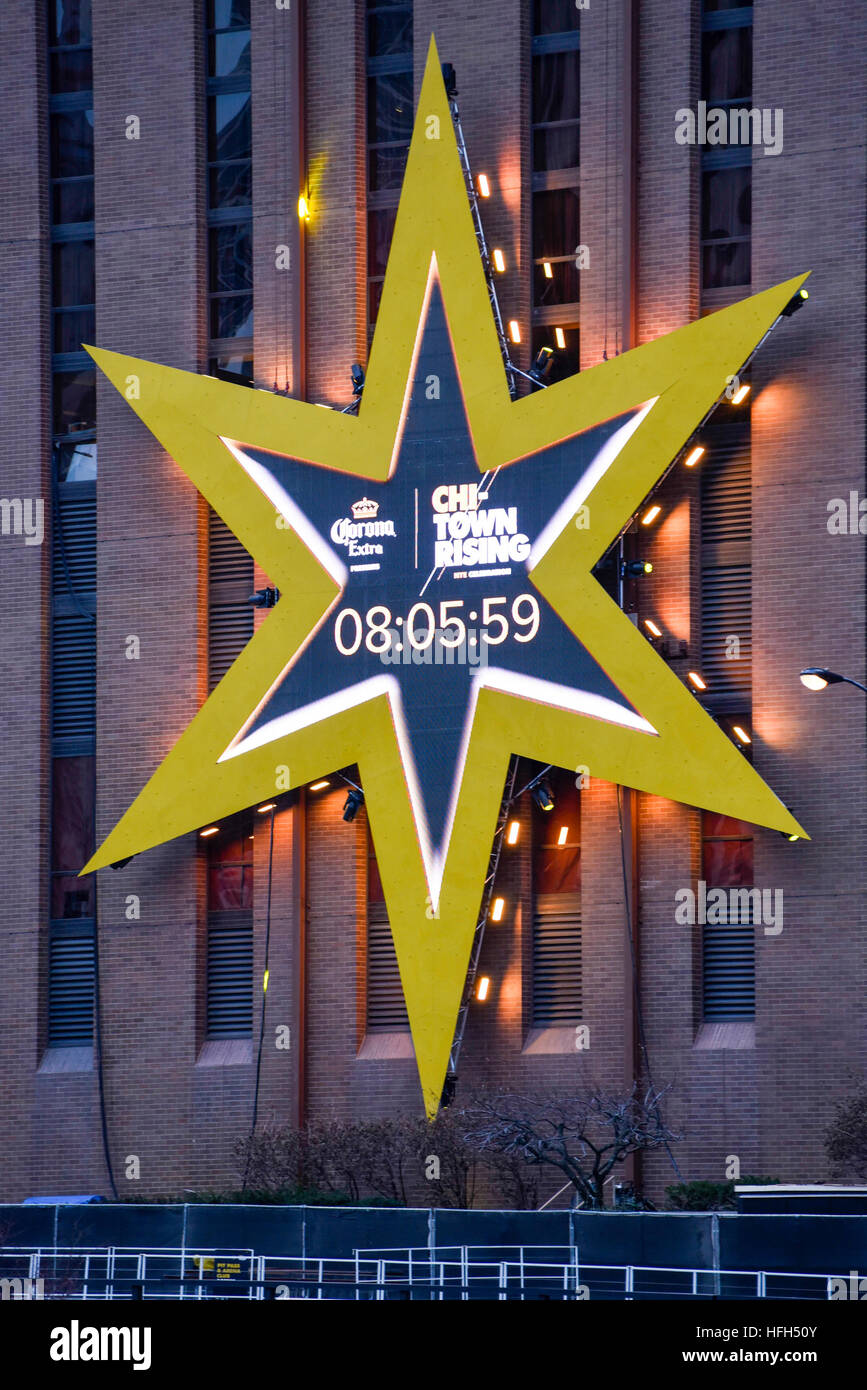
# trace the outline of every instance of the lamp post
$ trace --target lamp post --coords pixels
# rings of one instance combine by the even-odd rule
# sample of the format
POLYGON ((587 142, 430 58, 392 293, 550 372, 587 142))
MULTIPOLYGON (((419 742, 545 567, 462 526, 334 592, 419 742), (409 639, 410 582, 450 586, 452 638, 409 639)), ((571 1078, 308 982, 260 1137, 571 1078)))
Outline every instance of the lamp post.
POLYGON ((846 683, 855 686, 861 690, 867 692, 867 686, 858 681, 825 668, 806 668, 800 672, 800 680, 807 689, 817 692, 826 689, 829 684, 846 683))

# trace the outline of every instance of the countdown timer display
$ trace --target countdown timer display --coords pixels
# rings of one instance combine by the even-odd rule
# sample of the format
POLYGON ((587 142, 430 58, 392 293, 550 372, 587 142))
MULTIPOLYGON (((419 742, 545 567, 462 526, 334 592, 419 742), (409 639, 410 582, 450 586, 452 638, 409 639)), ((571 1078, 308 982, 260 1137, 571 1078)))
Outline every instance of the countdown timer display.
POLYGON ((396 466, 387 481, 378 483, 249 449, 236 451, 240 462, 277 503, 342 587, 338 599, 246 733, 242 748, 252 748, 332 709, 388 688, 410 778, 434 854, 443 848, 478 688, 485 684, 568 706, 581 691, 581 706, 636 727, 647 727, 533 585, 531 571, 538 552, 564 524, 574 524, 576 489, 625 421, 614 421, 512 466, 481 475, 476 464, 439 289, 434 285, 416 362, 396 466))

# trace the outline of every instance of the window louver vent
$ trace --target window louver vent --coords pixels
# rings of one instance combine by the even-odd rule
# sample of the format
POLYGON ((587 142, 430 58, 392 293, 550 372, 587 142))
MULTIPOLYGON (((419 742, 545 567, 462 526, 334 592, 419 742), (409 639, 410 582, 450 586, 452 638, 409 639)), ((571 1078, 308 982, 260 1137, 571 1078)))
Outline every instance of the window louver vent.
POLYGON ((580 894, 561 894, 537 895, 533 923, 533 1023, 536 1027, 575 1025, 582 1017, 581 940, 581 917, 580 894))
POLYGON ((252 911, 215 911, 208 916, 207 1005, 207 1034, 209 1038, 251 1037, 253 1020, 253 922, 252 911))
POLYGON ((368 958, 367 1031, 394 1031, 408 1029, 409 1023, 390 926, 384 903, 375 902, 368 905, 368 958))
POLYGON ((252 636, 254 628, 254 610, 249 600, 254 588, 254 566, 252 558, 222 520, 212 510, 209 517, 209 690, 213 690, 226 673, 252 636))

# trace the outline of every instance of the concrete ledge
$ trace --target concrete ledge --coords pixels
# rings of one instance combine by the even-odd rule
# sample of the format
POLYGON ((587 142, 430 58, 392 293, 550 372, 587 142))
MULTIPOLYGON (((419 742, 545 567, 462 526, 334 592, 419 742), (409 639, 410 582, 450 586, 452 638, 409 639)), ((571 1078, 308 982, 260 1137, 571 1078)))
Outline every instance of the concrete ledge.
POLYGON ((94 1069, 94 1049, 90 1045, 70 1047, 49 1047, 45 1052, 37 1070, 37 1075, 64 1074, 89 1072, 94 1069))
POLYGON ((253 1045, 251 1039, 211 1039, 204 1042, 195 1065, 215 1067, 252 1064, 253 1058, 253 1045))
POLYGON ((357 1060, 413 1059, 415 1055, 410 1032, 405 1030, 390 1032, 375 1032, 366 1034, 357 1055, 357 1060))
POLYGON ((720 1023, 705 1023, 701 1025, 693 1046, 697 1050, 718 1050, 722 1049, 739 1050, 754 1049, 756 1045, 755 1022, 722 1022, 720 1023))
POLYGON ((525 1055, 575 1054, 576 1050, 575 1044, 576 1036, 575 1027, 552 1027, 531 1029, 522 1050, 525 1055))

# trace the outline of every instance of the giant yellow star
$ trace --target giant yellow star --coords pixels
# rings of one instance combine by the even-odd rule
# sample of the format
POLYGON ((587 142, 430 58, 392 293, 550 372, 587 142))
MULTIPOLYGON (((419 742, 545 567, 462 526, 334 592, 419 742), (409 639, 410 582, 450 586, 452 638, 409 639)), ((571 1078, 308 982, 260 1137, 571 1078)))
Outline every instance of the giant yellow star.
POLYGON ((294 787, 353 762, 359 766, 406 999, 425 1107, 433 1116, 441 1094, 509 756, 514 753, 560 766, 588 765, 596 777, 801 836, 804 830, 599 585, 591 569, 650 491, 806 278, 799 277, 514 403, 509 396, 436 51, 431 41, 362 404, 357 418, 95 348, 97 363, 284 595, 82 873, 98 869, 264 800, 289 778, 294 787), (322 717, 263 743, 244 739, 274 688, 340 599, 343 579, 311 545, 289 500, 242 451, 265 450, 373 481, 384 481, 395 468, 427 304, 434 281, 442 293, 476 461, 481 474, 502 468, 632 411, 632 422, 570 497, 570 513, 555 517, 534 547, 529 572, 533 584, 640 714, 630 722, 585 712, 539 680, 531 696, 480 682, 446 851, 435 873, 432 869, 389 694, 374 683, 359 701, 322 707, 322 717), (570 524, 582 504, 589 508, 590 527, 570 524))

